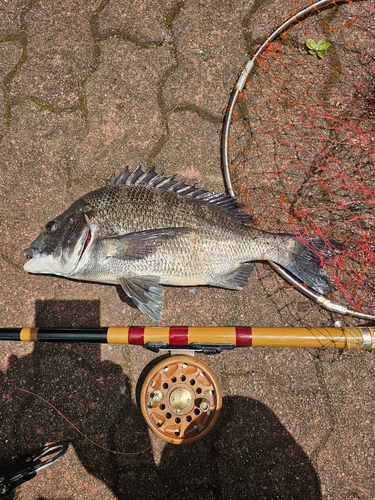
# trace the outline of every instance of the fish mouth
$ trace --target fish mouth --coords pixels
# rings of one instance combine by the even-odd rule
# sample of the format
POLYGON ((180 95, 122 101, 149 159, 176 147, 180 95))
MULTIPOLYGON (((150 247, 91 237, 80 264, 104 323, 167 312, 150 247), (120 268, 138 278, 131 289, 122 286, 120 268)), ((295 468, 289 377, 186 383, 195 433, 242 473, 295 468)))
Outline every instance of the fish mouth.
POLYGON ((35 257, 39 254, 40 254, 40 250, 38 248, 34 247, 28 247, 30 248, 26 248, 23 252, 24 252, 24 256, 29 260, 35 257))

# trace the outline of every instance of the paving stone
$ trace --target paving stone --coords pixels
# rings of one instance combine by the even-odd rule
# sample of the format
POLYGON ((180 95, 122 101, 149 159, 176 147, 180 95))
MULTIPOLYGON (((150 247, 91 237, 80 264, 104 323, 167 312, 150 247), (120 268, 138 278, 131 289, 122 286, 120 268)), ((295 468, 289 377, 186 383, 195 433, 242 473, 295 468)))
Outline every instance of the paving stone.
POLYGON ((317 464, 319 468, 321 480, 328 499, 336 497, 338 490, 342 491, 344 496, 348 498, 367 498, 374 486, 374 480, 370 477, 364 478, 363 474, 366 469, 371 469, 374 465, 373 415, 375 410, 374 397, 374 374, 375 366, 373 354, 369 352, 347 352, 340 355, 333 353, 322 353, 321 359, 322 373, 327 383, 327 389, 333 421, 333 432, 324 444, 318 457, 317 464))
POLYGON ((6 1, 2 2, 0 9, 0 36, 13 35, 18 33, 20 28, 21 18, 25 16, 26 13, 29 9, 31 4, 30 0, 15 0, 11 1, 6 1))
POLYGON ((195 183, 200 187, 210 190, 223 191, 223 181, 220 166, 220 136, 221 122, 212 121, 194 112, 188 111, 173 112, 166 117, 168 125, 168 132, 167 139, 153 162, 158 169, 167 169, 165 173, 172 174, 177 173, 185 177, 187 182, 195 183))
POLYGON ((187 2, 173 22, 173 38, 176 49, 177 66, 166 82, 163 93, 166 104, 170 109, 176 106, 195 106, 208 112, 215 117, 222 116, 225 106, 223 106, 239 71, 246 63, 247 55, 244 49, 243 38, 240 26, 240 20, 249 7, 249 3, 240 1, 232 2, 223 2, 219 1, 207 2, 194 1, 187 2))
MULTIPOLYGON (((0 56, 2 61, 0 77, 1 81, 8 82, 10 76, 21 56, 21 45, 16 41, 8 41, 0 43, 0 56)), ((10 113, 9 102, 9 87, 5 84, 5 91, 1 94, 0 99, 1 118, 0 123, 0 137, 5 134, 10 113)))
POLYGON ((26 59, 13 79, 11 95, 15 99, 22 99, 34 97, 51 106, 61 109, 79 105, 80 95, 80 84, 89 71, 93 60, 93 40, 89 22, 94 2, 64 2, 64 8, 59 4, 46 1, 39 1, 28 12, 25 19, 27 26, 27 52, 26 59), (76 54, 74 58, 69 57, 72 53, 76 54))
POLYGON ((132 39, 139 43, 157 44, 163 41, 167 35, 166 19, 171 13, 172 6, 176 6, 179 2, 165 1, 158 0, 154 2, 151 9, 148 1, 128 1, 123 0, 116 2, 107 2, 104 8, 100 11, 99 20, 100 31, 102 36, 117 36, 132 39))
POLYGON ((88 115, 88 134, 84 141, 77 147, 72 156, 72 166, 75 172, 83 172, 90 176, 98 170, 108 178, 114 172, 120 173, 127 165, 134 167, 141 162, 146 162, 149 155, 163 134, 161 111, 158 104, 158 83, 171 64, 169 48, 161 47, 144 49, 126 41, 111 39, 101 43, 101 64, 85 85, 88 115))

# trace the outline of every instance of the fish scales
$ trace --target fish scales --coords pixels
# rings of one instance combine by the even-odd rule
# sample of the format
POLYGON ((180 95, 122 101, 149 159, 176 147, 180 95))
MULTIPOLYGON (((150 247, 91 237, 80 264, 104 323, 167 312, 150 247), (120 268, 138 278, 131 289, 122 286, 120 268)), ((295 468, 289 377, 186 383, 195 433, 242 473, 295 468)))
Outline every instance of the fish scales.
MULTIPOLYGON (((248 213, 228 195, 209 192, 164 176, 153 169, 144 172, 139 165, 134 171, 126 169, 117 177, 113 176, 107 185, 85 195, 74 203, 64 213, 47 223, 38 237, 25 252, 29 258, 24 267, 26 271, 34 273, 48 273, 77 279, 122 285, 123 289, 139 308, 155 320, 160 320, 162 309, 162 285, 194 286, 199 285, 209 285, 238 290, 245 286, 256 261, 263 260, 275 262, 285 268, 316 291, 325 294, 330 290, 327 277, 320 264, 318 253, 290 234, 277 234, 264 232, 252 227, 252 221, 248 213)), ((313 241, 315 249, 322 246, 316 237, 313 241)))
MULTIPOLYGON (((189 228, 192 232, 168 240, 158 252, 138 261, 131 266, 131 272, 147 274, 151 272, 166 273, 166 277, 161 277, 161 283, 173 285, 180 275, 188 279, 187 285, 194 285, 206 282, 213 278, 213 271, 226 273, 239 266, 242 259, 252 251, 259 254, 262 250, 257 248, 255 234, 251 240, 241 236, 244 226, 217 206, 207 204, 193 198, 182 197, 173 192, 159 191, 147 187, 109 186, 88 194, 83 198, 87 205, 95 207, 95 217, 102 236, 110 236, 147 230, 175 227, 189 228), (254 249, 249 249, 249 243, 254 249), (175 262, 178 255, 179 261, 175 262)), ((90 278, 89 271, 82 278, 90 278)))
MULTIPOLYGON (((200 247, 200 257, 204 255, 211 268, 215 260, 226 268, 228 259, 235 259, 237 267, 239 262, 252 254, 262 255, 267 249, 269 242, 261 242, 264 234, 255 230, 251 232, 235 219, 215 205, 209 205, 193 198, 182 197, 173 192, 159 191, 144 187, 114 186, 102 188, 84 197, 88 204, 96 207, 96 220, 103 236, 109 236, 152 229, 160 229, 170 227, 186 227, 192 231, 192 235, 185 235, 170 240, 163 246, 164 256, 173 248, 174 256, 179 255, 184 262, 187 269, 188 262, 183 257, 188 258, 192 254, 190 261, 193 267, 189 270, 185 269, 185 276, 189 271, 192 276, 199 272, 198 260, 191 260, 197 256, 196 249, 200 247), (116 206, 116 210, 111 209, 116 206), (109 226, 107 221, 111 222, 109 226)), ((278 238, 270 235, 270 240, 274 240, 276 245, 278 238)))

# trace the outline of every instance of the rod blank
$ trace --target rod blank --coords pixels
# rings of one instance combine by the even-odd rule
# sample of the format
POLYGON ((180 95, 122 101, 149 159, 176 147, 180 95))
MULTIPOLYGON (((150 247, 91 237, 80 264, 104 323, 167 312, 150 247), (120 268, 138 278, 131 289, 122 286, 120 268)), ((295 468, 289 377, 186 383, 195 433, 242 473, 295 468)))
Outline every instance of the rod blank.
POLYGON ((324 348, 375 349, 375 327, 350 327, 342 328, 320 327, 269 327, 231 326, 221 327, 173 326, 159 327, 126 326, 86 329, 60 329, 31 327, 0 329, 0 340, 14 341, 84 343, 105 343, 114 344, 145 345, 149 343, 160 343, 169 348, 186 348, 192 345, 200 344, 209 345, 231 345, 237 347, 283 347, 306 348, 324 348))

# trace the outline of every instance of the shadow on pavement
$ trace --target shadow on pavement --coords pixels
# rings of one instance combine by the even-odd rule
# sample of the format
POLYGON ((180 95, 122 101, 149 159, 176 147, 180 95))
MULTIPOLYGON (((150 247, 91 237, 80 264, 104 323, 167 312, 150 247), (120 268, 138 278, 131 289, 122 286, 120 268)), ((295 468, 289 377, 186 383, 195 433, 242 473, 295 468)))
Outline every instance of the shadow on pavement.
MULTIPOLYGON (((105 483, 118 499, 160 499, 178 497, 197 499, 292 499, 317 500, 321 498, 319 479, 307 456, 271 410, 263 404, 251 398, 224 396, 223 410, 218 424, 205 439, 186 446, 166 445, 159 465, 155 464, 151 449, 148 431, 139 409, 132 401, 129 381, 118 364, 101 360, 100 344, 35 344, 32 353, 19 358, 13 355, 9 357, 7 371, 0 374, 0 385, 3 398, 1 417, 0 463, 4 463, 17 453, 35 452, 46 443, 72 439, 74 448, 81 462, 88 472, 105 483), (57 411, 36 396, 18 390, 19 387, 31 391, 56 406, 60 412, 92 440, 112 450, 131 453, 127 455, 114 454, 98 447, 79 434, 57 411), (133 452, 147 450, 137 454, 133 452)), ((79 313, 81 327, 96 327, 100 326, 99 303, 80 301, 76 304, 50 301, 45 304, 39 302, 37 306, 36 325, 43 326, 67 327, 73 325, 66 323, 79 313)), ((61 478, 62 485, 68 478, 61 478)))

